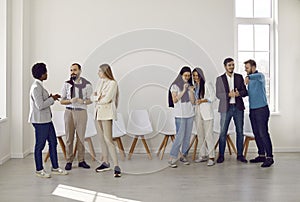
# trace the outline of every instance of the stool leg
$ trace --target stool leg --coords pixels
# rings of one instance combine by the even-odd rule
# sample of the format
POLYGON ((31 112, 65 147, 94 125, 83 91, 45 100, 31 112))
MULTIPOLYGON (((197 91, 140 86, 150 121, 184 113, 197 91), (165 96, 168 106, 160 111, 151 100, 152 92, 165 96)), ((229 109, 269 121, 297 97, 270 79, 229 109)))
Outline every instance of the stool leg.
POLYGON ((144 136, 141 136, 142 143, 143 143, 148 155, 148 156, 151 161, 152 158, 149 148, 145 139, 144 136))
POLYGON ((165 144, 167 138, 168 138, 166 134, 158 150, 157 155, 158 157, 162 149, 165 144))
POLYGON ((46 163, 50 156, 50 152, 48 151, 44 160, 45 164, 46 163))
POLYGON ((128 159, 129 160, 130 160, 133 153, 138 140, 138 137, 136 136, 133 141, 129 152, 128 159))
POLYGON ((64 159, 66 160, 66 152, 65 145, 63 141, 62 137, 57 137, 58 140, 61 147, 62 151, 64 155, 64 159))
POLYGON ((245 138, 244 147, 244 157, 246 158, 249 144, 250 138, 251 137, 247 137, 245 138))
POLYGON ((194 135, 190 144, 188 150, 189 151, 193 145, 196 139, 196 135, 194 135))
POLYGON ((125 159, 126 156, 125 151, 122 143, 121 136, 119 140, 120 141, 121 151, 122 154, 125 159))
POLYGON ((161 161, 163 159, 164 153, 168 143, 169 136, 168 135, 164 138, 166 138, 166 142, 165 140, 162 152, 160 159, 161 161))
POLYGON ((125 157, 124 152, 124 148, 123 150, 122 145, 120 137, 116 137, 118 138, 114 138, 114 139, 117 143, 119 150, 121 158, 121 160, 124 160, 125 157))
POLYGON ((237 155, 237 151, 233 142, 230 136, 228 134, 227 138, 228 136, 228 141, 232 148, 235 154, 237 155))
POLYGON ((92 158, 93 161, 95 161, 96 154, 95 153, 95 152, 91 138, 92 137, 89 137, 85 139, 88 143, 92 158))
POLYGON ((173 143, 175 139, 175 135, 171 135, 171 139, 173 143))

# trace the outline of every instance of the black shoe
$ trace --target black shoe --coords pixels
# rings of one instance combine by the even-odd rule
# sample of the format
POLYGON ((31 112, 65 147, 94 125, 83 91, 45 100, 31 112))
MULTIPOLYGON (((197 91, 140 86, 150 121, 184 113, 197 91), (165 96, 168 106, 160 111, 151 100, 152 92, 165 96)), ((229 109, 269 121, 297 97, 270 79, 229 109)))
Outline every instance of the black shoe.
POLYGON ((119 166, 115 166, 114 169, 114 177, 121 177, 121 170, 119 166))
POLYGON ((67 163, 65 167, 65 170, 71 170, 72 168, 72 163, 67 163))
POLYGON ((100 166, 95 169, 96 172, 102 172, 110 170, 110 164, 109 163, 103 162, 100 166))
POLYGON ((266 158, 265 156, 259 156, 255 158, 250 160, 250 163, 256 163, 265 162, 266 158))
POLYGON ((80 162, 79 161, 78 167, 82 167, 83 168, 88 169, 91 167, 84 161, 80 162))
POLYGON ((224 156, 222 155, 220 155, 217 160, 217 163, 223 163, 224 161, 224 156))
POLYGON ((262 165, 260 166, 263 167, 270 167, 274 162, 273 158, 269 158, 271 157, 267 158, 266 159, 262 165))
POLYGON ((248 162, 243 155, 239 155, 238 157, 237 155, 237 160, 241 162, 246 163, 248 162))

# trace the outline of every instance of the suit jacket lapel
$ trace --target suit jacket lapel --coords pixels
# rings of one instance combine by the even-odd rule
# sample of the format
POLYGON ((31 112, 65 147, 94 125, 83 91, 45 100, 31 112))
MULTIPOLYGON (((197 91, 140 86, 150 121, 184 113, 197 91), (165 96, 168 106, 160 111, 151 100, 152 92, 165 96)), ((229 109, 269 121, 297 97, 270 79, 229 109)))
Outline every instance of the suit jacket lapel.
POLYGON ((234 74, 234 89, 236 89, 238 85, 237 84, 238 80, 237 82, 237 76, 238 75, 234 74))
POLYGON ((225 90, 225 92, 229 93, 229 86, 228 81, 226 75, 226 73, 222 75, 222 79, 225 90))

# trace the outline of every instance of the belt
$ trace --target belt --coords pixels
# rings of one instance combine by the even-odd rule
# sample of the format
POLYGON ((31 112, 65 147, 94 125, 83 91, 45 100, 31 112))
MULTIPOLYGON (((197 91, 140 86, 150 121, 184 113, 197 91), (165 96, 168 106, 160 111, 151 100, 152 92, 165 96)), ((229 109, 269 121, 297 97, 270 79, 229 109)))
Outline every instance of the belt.
POLYGON ((236 104, 234 103, 228 105, 232 106, 236 106, 236 104))
POLYGON ((81 111, 86 109, 78 108, 66 107, 67 110, 77 111, 81 111))

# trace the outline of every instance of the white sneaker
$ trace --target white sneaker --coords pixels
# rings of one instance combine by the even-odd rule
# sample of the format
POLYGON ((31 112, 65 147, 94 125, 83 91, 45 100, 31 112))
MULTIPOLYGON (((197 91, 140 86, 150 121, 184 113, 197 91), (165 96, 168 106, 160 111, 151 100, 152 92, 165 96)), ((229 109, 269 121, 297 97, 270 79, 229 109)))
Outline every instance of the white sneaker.
POLYGON ((169 160, 168 163, 171 168, 177 168, 177 163, 176 165, 177 160, 175 159, 171 159, 173 160, 169 160))
POLYGON ((51 172, 52 174, 59 175, 68 175, 68 172, 60 168, 54 169, 52 167, 51 172))
POLYGON ((186 157, 181 157, 180 160, 184 165, 190 165, 190 163, 187 159, 186 157))
POLYGON ((199 157, 199 158, 195 160, 195 163, 205 162, 209 160, 208 159, 207 157, 199 157))
POLYGON ((211 166, 215 165, 215 162, 211 159, 209 159, 207 163, 207 166, 211 166))
POLYGON ((44 178, 49 178, 52 176, 44 170, 39 170, 41 171, 36 171, 36 176, 44 178))

